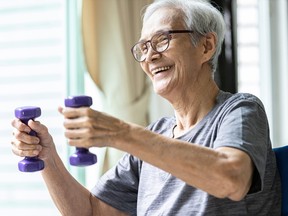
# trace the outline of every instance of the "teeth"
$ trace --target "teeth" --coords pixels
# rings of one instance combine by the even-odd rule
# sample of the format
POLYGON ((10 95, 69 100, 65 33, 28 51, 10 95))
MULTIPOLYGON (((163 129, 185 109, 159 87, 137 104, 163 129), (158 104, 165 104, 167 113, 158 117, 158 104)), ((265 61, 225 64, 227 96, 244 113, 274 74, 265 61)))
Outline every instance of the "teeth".
POLYGON ((154 74, 155 74, 161 71, 164 71, 170 69, 170 67, 168 66, 164 66, 166 67, 161 67, 156 69, 151 72, 154 74))

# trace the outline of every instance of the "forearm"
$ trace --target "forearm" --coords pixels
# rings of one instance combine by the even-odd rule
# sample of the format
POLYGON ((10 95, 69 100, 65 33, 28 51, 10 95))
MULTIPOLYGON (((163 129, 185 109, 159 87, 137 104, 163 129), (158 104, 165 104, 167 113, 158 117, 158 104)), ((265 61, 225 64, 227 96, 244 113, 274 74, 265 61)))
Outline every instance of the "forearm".
POLYGON ((140 127, 132 125, 127 135, 123 135, 124 139, 120 139, 120 141, 115 141, 115 147, 121 150, 128 152, 144 161, 145 161, 170 173, 190 185, 201 189, 217 197, 228 197, 234 200, 241 199, 247 192, 251 183, 251 179, 253 170, 253 166, 251 160, 248 155, 239 150, 230 148, 215 150, 216 149, 206 148, 201 146, 176 139, 172 139, 161 135, 159 135, 140 127))
POLYGON ((42 175, 51 196, 55 204, 63 216, 67 216, 92 215, 92 208, 90 204, 89 198, 90 194, 88 190, 75 180, 71 174, 67 170, 61 160, 57 154, 49 161, 45 161, 45 168, 42 172, 42 175))
MULTIPOLYGON (((158 167, 191 184, 190 180, 192 176, 198 175, 201 169, 202 178, 205 174, 205 170, 211 169, 211 167, 219 158, 219 154, 213 150, 179 140, 166 137, 152 132, 137 126, 133 127, 124 139, 119 140, 111 145, 116 148, 129 153, 157 167, 158 167)), ((209 175, 212 175, 211 171, 209 175)))

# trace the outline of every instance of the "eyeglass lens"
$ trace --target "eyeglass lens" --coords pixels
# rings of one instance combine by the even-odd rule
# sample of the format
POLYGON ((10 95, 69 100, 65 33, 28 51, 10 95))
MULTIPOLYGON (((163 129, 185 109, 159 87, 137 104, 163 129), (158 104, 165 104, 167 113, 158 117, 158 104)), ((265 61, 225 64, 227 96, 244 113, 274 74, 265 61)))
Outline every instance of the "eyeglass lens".
POLYGON ((145 59, 148 52, 148 44, 149 42, 151 46, 154 51, 159 53, 163 52, 168 48, 170 39, 168 33, 161 33, 153 36, 150 41, 142 42, 137 43, 132 49, 132 52, 134 56, 137 61, 142 61, 145 59))

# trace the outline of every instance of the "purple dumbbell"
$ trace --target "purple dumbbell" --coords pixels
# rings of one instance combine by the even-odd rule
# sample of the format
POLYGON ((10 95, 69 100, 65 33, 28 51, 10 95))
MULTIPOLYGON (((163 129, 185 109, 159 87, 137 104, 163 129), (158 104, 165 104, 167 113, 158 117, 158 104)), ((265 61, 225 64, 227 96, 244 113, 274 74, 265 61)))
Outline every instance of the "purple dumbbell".
MULTIPOLYGON (((76 147, 76 152, 72 155, 70 157, 70 164, 74 166, 87 166, 95 164, 97 161, 97 156, 89 151, 88 149, 84 148, 80 148, 76 147)), ((92 104, 92 98, 88 96, 71 96, 65 99, 65 106, 68 107, 76 108, 83 107, 90 107, 92 104)))
MULTIPOLYGON (((31 119, 33 120, 41 115, 41 110, 39 107, 29 106, 25 106, 23 107, 19 107, 15 109, 15 117, 19 119, 25 124, 27 125, 29 120, 31 119)), ((44 161, 40 159, 37 157, 26 157, 18 163, 18 169, 23 172, 32 172, 39 171, 43 169, 44 169, 44 161)), ((28 134, 36 137, 37 133, 35 131, 31 130, 32 131, 28 134)))

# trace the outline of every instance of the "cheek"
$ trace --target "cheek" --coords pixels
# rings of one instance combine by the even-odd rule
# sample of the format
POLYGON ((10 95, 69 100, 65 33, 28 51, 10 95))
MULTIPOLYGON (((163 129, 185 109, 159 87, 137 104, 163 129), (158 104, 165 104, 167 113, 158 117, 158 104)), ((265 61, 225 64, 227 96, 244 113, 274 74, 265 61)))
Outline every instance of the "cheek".
POLYGON ((176 64, 179 65, 176 67, 175 80, 177 80, 178 85, 182 85, 185 86, 185 84, 193 82, 193 80, 194 80, 198 70, 196 62, 194 62, 191 58, 187 58, 185 59, 181 59, 184 61, 180 61, 176 64))
POLYGON ((171 79, 173 87, 174 86, 182 86, 184 84, 185 80, 190 79, 187 76, 187 70, 184 64, 182 63, 184 62, 177 62, 179 63, 175 65, 175 72, 173 74, 173 78, 171 79))
POLYGON ((176 71, 175 76, 179 77, 177 78, 180 79, 184 79, 191 70, 190 65, 191 64, 183 59, 181 59, 177 62, 176 63, 176 71))
POLYGON ((151 78, 151 74, 149 73, 148 66, 146 64, 142 63, 140 63, 141 68, 144 73, 151 78))

